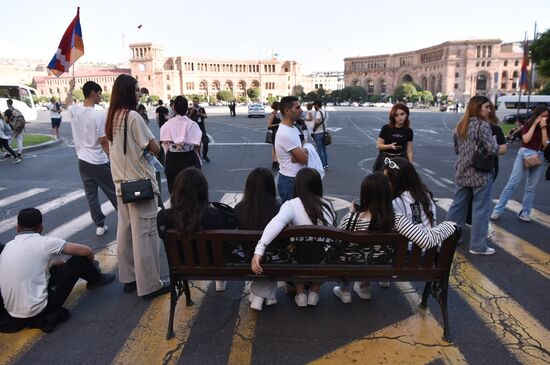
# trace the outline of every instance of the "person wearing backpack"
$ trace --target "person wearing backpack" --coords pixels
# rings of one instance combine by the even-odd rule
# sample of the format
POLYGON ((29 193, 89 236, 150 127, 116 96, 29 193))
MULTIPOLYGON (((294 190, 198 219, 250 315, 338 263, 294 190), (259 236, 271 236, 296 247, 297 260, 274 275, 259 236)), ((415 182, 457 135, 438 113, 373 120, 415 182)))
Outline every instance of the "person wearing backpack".
POLYGON ((11 155, 14 159, 13 163, 18 163, 22 161, 11 148, 9 144, 9 140, 11 136, 12 130, 10 126, 3 118, 3 117, 0 111, 0 145, 4 150, 8 152, 7 156, 11 155))
POLYGON ((21 158, 22 154, 23 146, 23 132, 25 128, 26 121, 22 113, 17 109, 13 108, 13 100, 9 99, 7 103, 8 108, 5 113, 8 118, 8 122, 11 126, 13 130, 12 136, 17 142, 17 150, 18 158, 21 158))
POLYGON ((312 136, 315 142, 319 156, 323 165, 324 169, 328 169, 328 157, 324 141, 324 137, 326 129, 326 113, 327 112, 323 113, 322 108, 322 103, 320 100, 316 100, 313 105, 315 109, 315 115, 312 136))

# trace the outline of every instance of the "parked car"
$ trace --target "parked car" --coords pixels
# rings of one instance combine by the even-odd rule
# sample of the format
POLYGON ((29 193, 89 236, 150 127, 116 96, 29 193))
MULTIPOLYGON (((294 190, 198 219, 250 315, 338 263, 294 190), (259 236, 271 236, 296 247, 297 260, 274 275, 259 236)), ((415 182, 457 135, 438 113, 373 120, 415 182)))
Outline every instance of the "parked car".
POLYGON ((256 104, 251 104, 248 108, 248 118, 256 117, 260 117, 264 118, 265 116, 265 109, 263 105, 261 104, 256 104))
MULTIPOLYGON (((518 118, 518 113, 513 113, 515 114, 511 114, 507 115, 502 119, 503 123, 510 124, 514 124, 518 118)), ((519 113, 519 123, 523 124, 531 117, 532 113, 531 111, 527 112, 519 113)))

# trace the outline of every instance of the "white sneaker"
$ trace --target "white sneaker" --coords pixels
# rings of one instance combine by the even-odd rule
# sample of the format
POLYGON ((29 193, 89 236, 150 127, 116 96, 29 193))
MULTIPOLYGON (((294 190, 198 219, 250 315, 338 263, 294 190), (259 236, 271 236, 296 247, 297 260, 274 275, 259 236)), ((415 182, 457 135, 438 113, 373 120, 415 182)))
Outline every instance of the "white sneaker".
POLYGON ((307 307, 308 303, 308 296, 305 294, 307 293, 300 293, 295 296, 295 302, 298 307, 307 307))
POLYGON ((313 291, 309 291, 308 293, 307 300, 307 305, 311 306, 315 306, 318 304, 319 300, 319 294, 313 291))
POLYGON ((528 223, 531 222, 531 219, 529 215, 524 213, 523 213, 519 215, 518 214, 518 219, 520 219, 520 220, 528 223))
POLYGON ((340 298, 341 302, 346 304, 351 303, 352 299, 351 297, 351 293, 349 291, 347 292, 343 291, 340 286, 335 286, 333 289, 333 294, 339 298, 340 298))
POLYGON ((105 225, 101 227, 98 226, 96 229, 96 235, 99 236, 103 236, 108 230, 108 229, 107 225, 105 225))
POLYGON ((359 297, 366 300, 371 299, 370 287, 368 286, 363 286, 361 282, 355 282, 353 286, 353 289, 359 297))
POLYGON ((263 306, 264 300, 264 298, 257 296, 253 295, 255 294, 250 293, 249 298, 250 304, 250 308, 259 311, 261 311, 263 306))
POLYGON ((16 157, 12 163, 14 164, 17 164, 21 162, 22 161, 21 159, 17 157, 17 159, 16 157))
POLYGON ((494 212, 490 215, 490 219, 492 220, 496 220, 495 221, 500 219, 500 214, 495 212, 494 212))
POLYGON ((268 298, 264 299, 264 301, 265 305, 269 306, 273 305, 277 303, 277 299, 275 298, 268 298))
POLYGON ((215 281, 215 288, 217 292, 225 291, 226 287, 227 281, 215 281))
POLYGON ((390 282, 386 281, 383 282, 382 280, 380 283, 379 281, 379 287, 384 288, 389 288, 390 286, 390 282))
POLYGON ((495 253, 496 252, 494 248, 488 247, 487 247, 485 251, 479 251, 469 250, 470 254, 479 255, 491 255, 495 253))

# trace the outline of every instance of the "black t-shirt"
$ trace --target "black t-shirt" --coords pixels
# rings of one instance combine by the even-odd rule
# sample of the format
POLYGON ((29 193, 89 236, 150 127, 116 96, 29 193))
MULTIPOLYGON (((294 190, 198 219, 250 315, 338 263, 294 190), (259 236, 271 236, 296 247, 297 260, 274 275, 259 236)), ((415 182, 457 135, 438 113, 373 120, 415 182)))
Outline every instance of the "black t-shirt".
POLYGON ((159 127, 161 127, 166 121, 166 116, 167 116, 169 112, 167 108, 163 106, 159 106, 156 110, 156 112, 158 115, 158 119, 159 127))
POLYGON ((382 128, 378 137, 384 140, 384 144, 390 144, 395 143, 402 148, 397 150, 394 152, 406 153, 407 143, 413 141, 413 132, 411 128, 407 127, 397 128, 393 128, 386 124, 382 128))
POLYGON ((237 224, 237 229, 248 230, 264 230, 266 226, 269 222, 278 212, 280 208, 280 204, 276 204, 276 206, 270 208, 268 207, 263 207, 265 215, 264 218, 265 222, 259 222, 259 226, 255 226, 252 222, 247 222, 243 220, 244 213, 243 208, 242 202, 239 202, 234 208, 235 216, 237 224), (266 211, 269 209, 271 211, 266 211))
MULTIPOLYGON (((502 145, 506 145, 506 140, 503 132, 500 126, 496 125, 492 123, 489 123, 491 128, 492 134, 495 138, 498 146, 502 145)), ((499 163, 498 154, 494 156, 494 167, 493 174, 495 180, 497 176, 499 169, 499 163)))
POLYGON ((194 107, 190 109, 189 116, 190 119, 198 123, 203 123, 204 121, 204 117, 203 117, 198 114, 205 114, 205 110, 203 107, 195 108, 194 107))

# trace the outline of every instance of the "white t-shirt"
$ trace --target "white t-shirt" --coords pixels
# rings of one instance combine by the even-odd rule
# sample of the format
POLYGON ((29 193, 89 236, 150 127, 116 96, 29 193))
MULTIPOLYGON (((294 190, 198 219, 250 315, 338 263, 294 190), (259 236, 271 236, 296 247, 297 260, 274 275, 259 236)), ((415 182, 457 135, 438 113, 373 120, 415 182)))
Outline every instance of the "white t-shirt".
MULTIPOLYGON (((432 226, 420 203, 415 201, 412 197, 409 191, 405 191, 401 196, 394 199, 392 203, 395 212, 403 215, 414 224, 418 227, 424 229, 428 229, 432 228, 432 226)), ((430 208, 433 213, 433 218, 435 223, 436 217, 436 207, 434 202, 432 199, 430 208)))
POLYGON ((301 148, 302 146, 300 139, 300 134, 297 128, 293 127, 289 127, 281 123, 276 134, 275 141, 275 148, 279 165, 279 173, 288 177, 295 177, 299 170, 305 166, 297 162, 292 162, 292 156, 290 151, 296 148, 301 148))
POLYGON ((319 110, 314 113, 314 121, 320 120, 318 121, 323 121, 323 115, 325 119, 323 124, 319 125, 319 127, 312 133, 315 134, 319 134, 324 132, 324 128, 326 129, 327 125, 327 116, 326 111, 323 111, 319 110), (322 112, 322 116, 321 114, 322 112))
MULTIPOLYGON (((255 249, 255 254, 261 255, 263 256, 266 248, 287 225, 303 225, 322 224, 318 222, 313 223, 309 217, 300 198, 293 198, 293 199, 286 201, 281 207, 278 214, 268 223, 263 232, 262 236, 255 249)), ((334 222, 332 216, 328 211, 324 210, 323 214, 328 224, 332 225, 334 222)))
POLYGON ((50 110, 50 114, 51 118, 61 118, 61 115, 59 111, 57 111, 58 109, 59 103, 49 103, 48 108, 50 110))
POLYGON ((106 116, 103 111, 99 111, 92 107, 88 107, 73 105, 68 108, 71 124, 72 134, 78 159, 82 160, 91 164, 98 165, 104 164, 109 161, 108 157, 99 142, 99 138, 105 136, 105 126, 106 116))
POLYGON ((38 314, 47 306, 47 287, 50 276, 49 271, 50 260, 54 255, 61 254, 67 242, 59 238, 43 236, 37 233, 25 233, 17 235, 12 241, 7 243, 0 257, 0 289, 4 302, 5 308, 12 317, 21 318, 28 318, 38 314))

